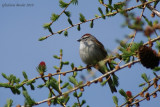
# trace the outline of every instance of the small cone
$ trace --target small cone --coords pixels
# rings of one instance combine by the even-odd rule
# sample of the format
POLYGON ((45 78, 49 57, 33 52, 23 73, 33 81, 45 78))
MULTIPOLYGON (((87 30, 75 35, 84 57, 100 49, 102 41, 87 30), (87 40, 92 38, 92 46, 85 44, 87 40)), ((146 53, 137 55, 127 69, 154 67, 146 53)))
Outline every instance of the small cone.
POLYGON ((155 50, 154 50, 150 47, 144 46, 140 46, 138 53, 140 61, 144 67, 153 69, 154 68, 158 66, 159 64, 159 59, 158 55, 155 50))

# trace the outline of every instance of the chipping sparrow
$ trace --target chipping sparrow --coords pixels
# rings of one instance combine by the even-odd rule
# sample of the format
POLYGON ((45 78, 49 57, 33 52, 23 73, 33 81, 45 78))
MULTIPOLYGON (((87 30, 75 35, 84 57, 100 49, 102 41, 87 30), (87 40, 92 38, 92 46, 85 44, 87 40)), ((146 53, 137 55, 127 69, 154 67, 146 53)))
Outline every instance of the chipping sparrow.
MULTIPOLYGON (((83 35, 78 41, 80 42, 80 48, 79 50, 80 56, 83 62, 88 65, 93 65, 96 69, 98 68, 94 66, 100 61, 106 58, 107 56, 107 52, 104 47, 102 43, 98 41, 95 37, 90 34, 86 33, 88 34, 83 35)), ((108 81, 108 83, 112 93, 114 92, 118 92, 117 91, 115 87, 111 78, 108 81)), ((107 71, 99 68, 98 69, 102 74, 105 74, 106 72, 107 71)), ((107 78, 110 76, 105 77, 107 78)))

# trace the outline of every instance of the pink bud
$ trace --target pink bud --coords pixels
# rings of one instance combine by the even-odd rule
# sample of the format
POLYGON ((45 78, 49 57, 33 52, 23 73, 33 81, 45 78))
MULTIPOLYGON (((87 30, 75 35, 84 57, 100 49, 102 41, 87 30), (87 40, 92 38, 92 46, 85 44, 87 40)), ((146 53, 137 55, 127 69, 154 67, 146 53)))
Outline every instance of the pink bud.
POLYGON ((126 93, 128 97, 132 97, 132 95, 131 91, 127 91, 126 93))
POLYGON ((45 62, 43 61, 41 61, 39 65, 40 66, 46 66, 45 62))

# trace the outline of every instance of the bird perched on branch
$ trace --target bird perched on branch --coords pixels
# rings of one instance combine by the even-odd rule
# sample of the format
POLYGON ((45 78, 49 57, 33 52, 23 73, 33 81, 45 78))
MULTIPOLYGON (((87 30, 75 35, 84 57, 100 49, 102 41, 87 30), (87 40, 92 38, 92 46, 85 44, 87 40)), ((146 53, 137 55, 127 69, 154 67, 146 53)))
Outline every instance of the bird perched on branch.
MULTIPOLYGON (((104 47, 102 43, 95 38, 95 37, 90 34, 86 33, 88 34, 84 34, 78 41, 80 42, 80 48, 79 50, 80 56, 83 62, 88 65, 91 65, 98 70, 103 74, 104 74, 110 70, 107 68, 107 64, 102 61, 104 59, 108 56, 107 52, 104 47)), ((116 87, 114 86, 118 86, 118 77, 114 74, 113 73, 112 77, 108 75, 105 77, 108 79, 108 83, 111 91, 113 94, 113 92, 117 92, 116 87)), ((108 64, 110 68, 110 63, 108 63, 108 64)))

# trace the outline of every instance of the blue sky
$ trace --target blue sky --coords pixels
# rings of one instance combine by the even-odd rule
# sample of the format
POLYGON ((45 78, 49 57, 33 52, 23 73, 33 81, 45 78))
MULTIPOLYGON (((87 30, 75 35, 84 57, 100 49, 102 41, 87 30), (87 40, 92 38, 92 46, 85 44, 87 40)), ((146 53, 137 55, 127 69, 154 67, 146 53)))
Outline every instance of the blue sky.
MULTIPOLYGON (((47 66, 47 73, 54 73, 56 72, 53 67, 55 65, 59 65, 58 60, 54 59, 52 55, 58 55, 60 49, 63 49, 64 54, 63 59, 65 61, 74 62, 75 66, 85 65, 81 60, 79 56, 79 44, 77 41, 82 35, 86 33, 90 33, 97 37, 97 39, 103 43, 106 49, 113 50, 118 46, 117 39, 122 40, 124 39, 125 35, 131 34, 134 32, 127 28, 122 28, 121 26, 124 21, 124 17, 119 14, 115 16, 110 18, 106 18, 106 20, 100 19, 94 21, 94 28, 90 28, 88 23, 81 25, 81 31, 77 31, 76 27, 68 30, 68 37, 64 37, 63 34, 59 35, 55 35, 43 41, 39 41, 37 39, 50 33, 41 26, 45 23, 51 22, 50 19, 52 13, 59 14, 63 9, 60 8, 58 4, 58 0, 47 0, 49 1, 41 0, 0 0, 0 14, 1 12, 0 21, 1 24, 0 29, 0 37, 1 35, 0 44, 0 60, 1 58, 0 64, 1 68, 0 73, 4 73, 8 75, 13 74, 23 80, 22 71, 24 71, 28 74, 29 80, 37 76, 36 67, 41 61, 45 61, 47 66), (3 7, 5 3, 8 4, 34 4, 30 7, 10 7, 3 7)), ((144 82, 141 78, 141 74, 145 73, 151 77, 149 78, 153 78, 152 71, 144 68, 141 64, 134 64, 131 69, 126 68, 121 70, 116 73, 119 78, 120 84, 118 90, 122 88, 126 91, 131 90, 134 96, 139 92, 141 88, 137 88, 139 84, 144 82)), ((91 107, 111 107, 115 106, 112 100, 112 96, 114 95, 118 96, 121 105, 124 101, 123 97, 118 94, 120 93, 114 94, 111 93, 107 85, 103 87, 99 84, 94 84, 89 87, 86 87, 84 92, 83 99, 86 99, 87 103, 91 107)), ((93 18, 95 14, 99 14, 98 7, 102 7, 98 2, 98 0, 79 0, 79 4, 77 6, 71 5, 67 10, 71 11, 71 18, 74 24, 79 22, 79 13, 83 13, 87 20, 93 18)), ((4 105, 8 97, 14 100, 14 107, 18 104, 24 105, 24 98, 21 96, 11 94, 13 93, 8 89, 0 88, 0 106, 4 105)), ((29 90, 29 94, 36 100, 34 101, 40 101, 46 99, 48 96, 48 89, 36 89, 36 91, 29 90)), ((53 25, 53 32, 63 29, 69 26, 66 15, 62 15, 53 25)), ((158 98, 154 99, 152 97, 150 102, 144 101, 139 104, 143 107, 149 107, 154 105, 154 107, 158 107, 159 103, 158 98)), ((142 39, 145 43, 147 39, 144 37, 142 33, 137 33, 137 37, 134 41, 138 42, 142 39)), ((143 13, 151 20, 159 19, 158 17, 152 18, 150 16, 151 12, 147 10, 143 13)), ((87 76, 86 69, 82 72, 78 73, 78 76, 83 75, 87 76)), ((141 10, 136 9, 135 11, 137 16, 141 15, 140 14, 141 10)), ((65 71, 70 70, 70 67, 66 67, 62 70, 65 71)), ((71 106, 75 100, 73 98, 72 101, 67 105, 71 106)), ((5 83, 7 81, 1 77, 0 81, 5 83)), ((43 81, 39 80, 36 82, 36 86, 43 81)), ((47 106, 47 104, 43 104, 38 106, 41 107, 47 106)), ((96 72, 97 77, 101 75, 99 72, 96 72)), ((63 79, 67 81, 67 77, 63 79)), ((136 5, 133 2, 132 5, 136 5)))

